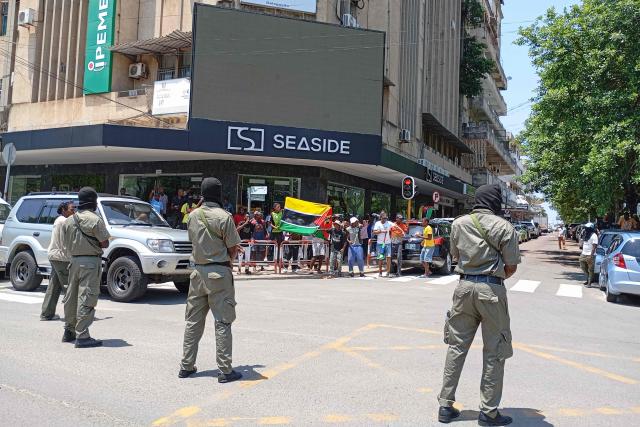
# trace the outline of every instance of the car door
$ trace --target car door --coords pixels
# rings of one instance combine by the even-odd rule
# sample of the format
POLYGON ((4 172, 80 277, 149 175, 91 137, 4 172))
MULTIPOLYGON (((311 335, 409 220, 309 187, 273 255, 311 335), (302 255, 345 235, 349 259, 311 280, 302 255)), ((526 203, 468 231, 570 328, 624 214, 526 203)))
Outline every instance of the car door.
POLYGON ((640 238, 636 238, 629 240, 625 243, 620 252, 624 257, 625 263, 627 267, 627 272, 629 276, 629 280, 631 281, 640 283, 640 238))
POLYGON ((595 273, 599 273, 602 264, 605 256, 605 254, 615 235, 614 233, 604 233, 600 236, 596 252, 594 271, 595 273))

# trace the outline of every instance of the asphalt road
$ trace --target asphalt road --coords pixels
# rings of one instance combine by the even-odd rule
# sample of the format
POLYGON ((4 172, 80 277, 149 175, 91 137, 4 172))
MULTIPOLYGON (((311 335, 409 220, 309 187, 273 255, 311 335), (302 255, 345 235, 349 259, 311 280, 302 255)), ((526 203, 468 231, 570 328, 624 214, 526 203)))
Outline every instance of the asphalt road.
MULTIPOLYGON (((151 290, 141 302, 130 304, 116 303, 105 298, 100 300, 91 334, 106 341, 104 348, 80 349, 60 342, 63 324, 59 321, 41 322, 38 317, 45 286, 32 293, 14 292, 6 281, 0 284, 0 426, 104 426, 137 425, 237 426, 254 425, 373 425, 436 426, 437 402, 445 353, 441 330, 457 277, 453 276, 422 280, 413 275, 399 279, 271 280, 237 281, 238 319, 234 326, 234 360, 245 380, 221 386, 216 380, 213 322, 209 323, 200 347, 197 376, 187 379, 177 379, 183 334, 184 297, 169 286, 151 290)), ((502 411, 514 417, 516 426, 640 426, 640 300, 630 298, 619 304, 606 303, 599 289, 583 289, 576 245, 569 245, 569 251, 558 251, 551 236, 522 244, 524 262, 508 284, 515 354, 507 362, 502 411)), ((482 354, 479 336, 467 360, 457 397, 463 413, 459 426, 476 424, 482 354)))

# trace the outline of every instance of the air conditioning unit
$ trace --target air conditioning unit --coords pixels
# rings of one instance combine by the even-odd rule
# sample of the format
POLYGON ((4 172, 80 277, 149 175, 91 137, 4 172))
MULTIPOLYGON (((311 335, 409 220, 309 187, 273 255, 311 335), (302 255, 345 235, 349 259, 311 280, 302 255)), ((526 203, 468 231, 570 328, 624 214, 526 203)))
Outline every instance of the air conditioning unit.
POLYGON ((29 8, 27 9, 23 9, 19 11, 18 18, 18 25, 27 27, 28 26, 33 26, 36 19, 36 11, 33 9, 29 8))
POLYGON ((342 17, 342 26, 346 27, 359 28, 360 28, 360 26, 357 21, 357 20, 353 15, 349 14, 343 14, 342 17))
POLYGON ((399 137, 400 142, 407 143, 411 141, 411 134, 410 130, 406 129, 402 129, 400 132, 399 137))
POLYGON ((129 71, 128 75, 129 77, 134 79, 138 79, 142 78, 146 76, 146 67, 144 63, 134 63, 129 65, 129 71))

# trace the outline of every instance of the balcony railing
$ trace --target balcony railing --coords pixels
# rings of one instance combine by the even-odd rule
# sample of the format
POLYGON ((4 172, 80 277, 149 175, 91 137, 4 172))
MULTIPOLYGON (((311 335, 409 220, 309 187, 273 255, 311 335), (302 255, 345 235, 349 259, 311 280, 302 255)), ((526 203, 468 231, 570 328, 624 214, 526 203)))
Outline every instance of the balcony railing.
POLYGON ((493 147, 494 151, 498 152, 503 160, 515 173, 517 170, 517 163, 513 156, 509 146, 509 140, 507 136, 507 132, 502 126, 502 125, 498 119, 492 128, 487 122, 473 123, 475 122, 468 123, 463 125, 463 137, 467 139, 486 140, 493 147))
POLYGON ((191 78, 191 66, 179 67, 176 74, 176 68, 162 68, 158 69, 157 76, 158 81, 175 79, 176 78, 191 78))

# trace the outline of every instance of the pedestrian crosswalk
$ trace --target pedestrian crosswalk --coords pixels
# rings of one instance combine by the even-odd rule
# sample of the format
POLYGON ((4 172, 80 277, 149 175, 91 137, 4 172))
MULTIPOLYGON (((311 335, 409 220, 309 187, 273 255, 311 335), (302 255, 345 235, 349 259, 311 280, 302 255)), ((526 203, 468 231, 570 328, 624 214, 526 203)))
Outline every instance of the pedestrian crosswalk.
MULTIPOLYGON (((555 296, 573 298, 583 298, 583 288, 581 285, 563 284, 559 284, 555 293, 555 296)), ((538 289, 542 282, 530 280, 521 279, 511 286, 507 286, 510 292, 533 293, 538 289)))
POLYGON ((511 291, 522 292, 533 293, 538 287, 541 283, 540 281, 524 280, 518 280, 515 285, 510 288, 511 291))

